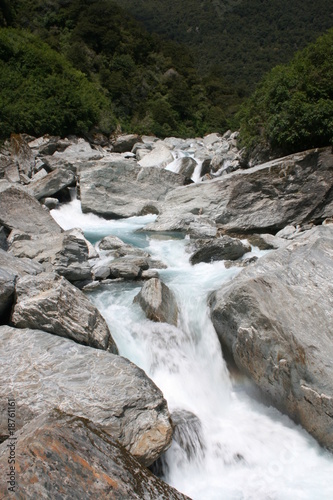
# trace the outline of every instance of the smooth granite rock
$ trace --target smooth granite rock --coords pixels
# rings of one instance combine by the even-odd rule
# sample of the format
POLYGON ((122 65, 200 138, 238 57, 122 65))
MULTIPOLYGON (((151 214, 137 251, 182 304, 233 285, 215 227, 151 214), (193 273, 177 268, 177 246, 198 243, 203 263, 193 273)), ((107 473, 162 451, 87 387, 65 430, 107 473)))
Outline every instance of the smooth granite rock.
POLYGON ((170 190, 183 184, 184 177, 178 174, 154 167, 139 168, 135 161, 123 159, 107 162, 90 162, 82 167, 79 174, 79 181, 82 211, 85 213, 90 212, 110 218, 119 218, 150 213, 157 213, 156 202, 161 201, 170 190))
MULTIPOLYGON (((42 413, 56 408, 82 418, 85 418, 102 427, 104 432, 116 439, 144 465, 149 465, 170 446, 172 431, 167 404, 161 392, 142 370, 126 359, 108 352, 80 345, 70 340, 36 330, 21 330, 5 326, 0 326, 0 400, 3 404, 0 408, 4 412, 0 416, 0 435, 4 435, 8 432, 7 419, 7 401, 9 395, 16 400, 17 412, 21 426, 42 413)), ((20 423, 17 419, 17 430, 20 423)))
POLYGON ((261 257, 256 263, 242 271, 233 281, 224 285, 211 297, 210 302, 212 320, 222 345, 230 351, 238 367, 253 379, 256 384, 269 396, 275 405, 299 423, 323 445, 333 451, 333 265, 333 227, 329 225, 315 228, 304 233, 286 246, 261 257))
POLYGON ((28 191, 31 195, 38 199, 54 195, 64 188, 73 185, 75 182, 75 175, 71 170, 63 168, 58 168, 53 171, 49 173, 41 179, 33 181, 29 184, 28 191))
POLYGON ((20 230, 26 233, 36 234, 55 233, 61 233, 62 230, 52 217, 47 209, 43 208, 41 204, 32 196, 20 188, 3 183, 0 187, 0 223, 9 230, 16 229, 20 230))
POLYGON ((172 231, 175 225, 174 220, 183 221, 183 230, 187 228, 186 221, 190 215, 203 215, 222 225, 224 229, 230 232, 244 233, 265 232, 275 233, 289 224, 302 224, 308 221, 321 221, 333 215, 333 155, 329 149, 307 151, 282 158, 245 170, 240 170, 211 181, 207 181, 178 188, 167 194, 165 200, 159 206, 159 215, 155 223, 147 225, 146 229, 152 231, 172 231))

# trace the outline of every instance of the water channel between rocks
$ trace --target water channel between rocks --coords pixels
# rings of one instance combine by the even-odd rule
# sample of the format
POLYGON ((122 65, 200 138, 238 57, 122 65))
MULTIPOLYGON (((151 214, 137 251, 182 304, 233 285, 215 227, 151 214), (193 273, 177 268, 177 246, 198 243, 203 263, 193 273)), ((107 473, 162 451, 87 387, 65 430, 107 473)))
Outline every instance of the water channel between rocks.
MULTIPOLYGON (((333 496, 333 457, 325 451, 302 429, 275 409, 264 403, 251 383, 243 378, 231 379, 222 356, 220 345, 208 314, 207 299, 209 293, 231 279, 241 270, 237 267, 226 269, 223 262, 190 266, 185 238, 137 233, 137 229, 154 220, 154 215, 120 220, 108 221, 91 214, 82 214, 79 201, 75 200, 50 213, 64 229, 79 227, 83 229, 87 238, 94 243, 109 234, 116 235, 128 243, 144 248, 167 265, 167 269, 159 270, 160 278, 176 293, 180 314, 178 328, 165 324, 154 323, 146 319, 138 304, 133 304, 133 299, 143 284, 139 282, 123 282, 104 286, 89 295, 107 321, 121 354, 145 370, 163 392, 170 410, 178 422, 183 422, 178 428, 176 439, 164 458, 164 480, 195 500, 294 500, 298 499, 317 500, 331 500, 333 496)), ((260 257, 260 251, 252 250, 260 257)))

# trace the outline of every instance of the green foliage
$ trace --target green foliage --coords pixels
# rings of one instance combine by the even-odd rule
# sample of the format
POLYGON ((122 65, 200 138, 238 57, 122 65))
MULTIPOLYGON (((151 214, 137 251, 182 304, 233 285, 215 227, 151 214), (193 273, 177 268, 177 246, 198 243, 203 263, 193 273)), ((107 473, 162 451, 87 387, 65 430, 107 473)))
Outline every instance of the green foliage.
POLYGON ((228 127, 225 115, 221 110, 229 100, 230 88, 226 93, 224 87, 217 85, 214 92, 207 91, 205 82, 199 77, 192 58, 187 49, 171 41, 163 41, 158 37, 149 33, 142 24, 136 21, 114 2, 109 0, 12 0, 16 13, 13 24, 28 29, 64 56, 76 69, 85 74, 92 84, 102 89, 122 130, 156 134, 161 136, 172 135, 196 135, 215 130, 222 132, 228 127))
POLYGON ((243 105, 239 115, 241 126, 241 136, 244 144, 251 149, 258 142, 268 144, 272 150, 280 150, 285 153, 291 153, 299 150, 330 145, 333 141, 333 28, 328 33, 319 38, 316 43, 312 44, 302 51, 298 52, 290 64, 276 67, 266 76, 248 101, 243 105))
POLYGON ((264 74, 275 66, 290 60, 294 53, 312 42, 333 25, 332 20, 333 13, 331 0, 238 0, 168 0, 167 4, 159 0, 115 0, 120 5, 145 24, 149 31, 158 33, 166 39, 171 39, 186 45, 193 53, 196 65, 204 76, 214 65, 223 68, 224 79, 236 89, 246 87, 249 94, 264 74))
POLYGON ((13 132, 23 132, 39 135, 47 133, 58 134, 82 133, 88 131, 94 124, 98 123, 101 116, 107 112, 109 106, 103 94, 80 72, 74 69, 64 57, 53 50, 47 45, 34 36, 22 31, 10 28, 1 28, 0 33, 0 138, 6 138, 13 132))

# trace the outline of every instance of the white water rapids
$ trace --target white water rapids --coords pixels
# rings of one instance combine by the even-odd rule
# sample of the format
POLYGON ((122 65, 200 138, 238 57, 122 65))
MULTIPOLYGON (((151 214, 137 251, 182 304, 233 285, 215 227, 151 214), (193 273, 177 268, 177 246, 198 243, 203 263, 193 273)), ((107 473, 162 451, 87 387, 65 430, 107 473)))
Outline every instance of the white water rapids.
POLYGON ((175 440, 165 456, 164 480, 195 500, 333 500, 333 456, 325 451, 302 429, 281 413, 263 402, 253 385, 243 378, 231 379, 222 356, 220 345, 208 314, 207 295, 240 272, 238 268, 225 269, 223 262, 191 266, 185 248, 187 240, 144 235, 134 231, 155 218, 149 216, 113 221, 107 221, 91 214, 82 214, 79 201, 76 200, 50 213, 64 229, 82 227, 88 239, 94 242, 109 234, 118 236, 127 242, 147 249, 152 255, 166 263, 168 268, 160 271, 160 277, 176 294, 180 311, 178 328, 163 324, 154 323, 146 319, 138 304, 133 304, 133 299, 143 284, 138 282, 113 283, 89 295, 107 321, 121 353, 145 370, 163 392, 171 413, 176 410, 185 410, 197 416, 189 419, 188 424, 183 426, 183 448, 175 440))

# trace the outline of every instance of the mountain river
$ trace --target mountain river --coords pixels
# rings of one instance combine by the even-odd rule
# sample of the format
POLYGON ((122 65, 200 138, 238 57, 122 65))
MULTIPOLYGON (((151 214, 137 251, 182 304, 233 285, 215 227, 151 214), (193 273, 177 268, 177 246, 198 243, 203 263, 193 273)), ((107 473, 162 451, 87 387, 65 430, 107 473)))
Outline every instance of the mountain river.
MULTIPOLYGON (((172 446, 162 459, 163 480, 195 500, 333 500, 333 457, 319 446, 302 428, 265 402, 250 381, 243 377, 229 375, 214 328, 209 317, 207 296, 241 271, 237 266, 226 270, 223 262, 203 263, 193 266, 189 262, 189 254, 186 250, 187 239, 178 235, 151 235, 135 231, 154 220, 155 215, 108 221, 92 214, 82 214, 79 200, 74 200, 51 212, 56 221, 65 229, 80 227, 91 242, 96 243, 103 237, 110 234, 118 236, 127 243, 146 249, 155 258, 163 261, 169 267, 159 271, 160 277, 176 294, 180 313, 178 327, 148 321, 139 305, 132 302, 143 284, 139 282, 119 282, 101 287, 88 295, 107 321, 121 354, 145 370, 163 392, 175 421, 179 423, 172 446)), ((251 252, 259 256, 264 253, 255 248, 251 252)))

